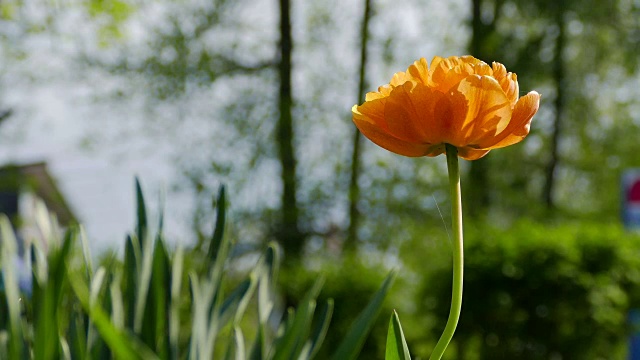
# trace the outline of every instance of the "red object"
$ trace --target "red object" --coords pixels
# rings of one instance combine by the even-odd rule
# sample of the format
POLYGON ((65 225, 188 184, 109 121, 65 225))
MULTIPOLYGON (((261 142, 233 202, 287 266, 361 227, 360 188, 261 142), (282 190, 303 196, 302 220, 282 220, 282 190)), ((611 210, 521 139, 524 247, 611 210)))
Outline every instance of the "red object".
POLYGON ((638 181, 637 181, 633 184, 628 192, 628 197, 627 195, 628 202, 635 202, 640 203, 640 180, 638 181))

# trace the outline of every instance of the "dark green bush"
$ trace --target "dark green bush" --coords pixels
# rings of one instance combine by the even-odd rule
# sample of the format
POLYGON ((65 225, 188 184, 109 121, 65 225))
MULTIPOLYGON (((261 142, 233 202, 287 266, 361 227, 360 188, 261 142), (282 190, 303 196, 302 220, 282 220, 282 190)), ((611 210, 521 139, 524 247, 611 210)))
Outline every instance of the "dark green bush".
MULTIPOLYGON (((461 320, 454 338, 455 346, 449 352, 449 359, 456 352, 459 359, 623 359, 628 333, 627 314, 631 308, 640 307, 640 237, 624 232, 619 226, 582 223, 551 226, 522 221, 507 229, 468 224, 466 228, 464 297, 461 320)), ((418 299, 420 311, 436 315, 438 324, 433 330, 436 337, 444 326, 450 304, 451 270, 448 266, 426 275, 418 299)))

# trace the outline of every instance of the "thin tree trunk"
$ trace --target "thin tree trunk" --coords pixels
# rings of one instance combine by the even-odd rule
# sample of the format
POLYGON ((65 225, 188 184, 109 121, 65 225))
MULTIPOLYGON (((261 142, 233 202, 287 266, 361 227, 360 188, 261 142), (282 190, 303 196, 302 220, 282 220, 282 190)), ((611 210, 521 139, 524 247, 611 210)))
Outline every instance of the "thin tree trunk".
POLYGON ((304 243, 304 237, 299 228, 299 212, 296 194, 297 190, 296 161, 293 143, 294 135, 293 131, 291 74, 292 66, 291 58, 292 52, 292 41, 290 11, 290 0, 280 0, 280 32, 281 36, 279 46, 280 59, 279 66, 279 117, 277 125, 276 139, 278 147, 281 167, 282 189, 281 220, 279 232, 279 238, 286 254, 295 257, 300 256, 304 243))
MULTIPOLYGON (((357 233, 360 215, 358 208, 358 204, 360 197, 360 191, 358 181, 360 173, 361 149, 361 135, 358 129, 354 128, 353 137, 351 159, 351 174, 349 186, 349 217, 350 221, 344 246, 345 250, 352 251, 357 247, 358 238, 357 233)), ((358 104, 363 103, 365 96, 366 86, 366 74, 369 22, 372 15, 372 0, 364 0, 364 11, 362 20, 361 35, 359 83, 358 90, 358 104)))
POLYGON ((564 10, 563 5, 559 1, 556 17, 556 24, 558 27, 558 35, 556 39, 554 61, 554 68, 553 70, 556 88, 556 97, 554 103, 555 112, 552 132, 550 140, 550 156, 545 171, 545 182, 543 190, 543 200, 548 209, 552 209, 555 205, 553 197, 556 179, 556 174, 559 161, 559 151, 558 147, 561 134, 561 129, 562 117, 565 105, 565 68, 563 56, 563 52, 565 45, 565 27, 563 19, 564 15, 564 10))

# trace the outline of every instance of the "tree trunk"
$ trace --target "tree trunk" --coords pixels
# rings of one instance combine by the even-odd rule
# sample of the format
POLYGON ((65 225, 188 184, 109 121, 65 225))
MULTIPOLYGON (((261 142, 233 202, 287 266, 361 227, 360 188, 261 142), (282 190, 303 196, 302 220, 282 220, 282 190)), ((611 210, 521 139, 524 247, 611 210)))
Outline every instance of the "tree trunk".
POLYGON ((298 257, 301 253, 304 243, 304 237, 299 228, 299 212, 296 194, 297 190, 296 161, 293 143, 294 135, 293 131, 291 74, 292 68, 291 58, 292 52, 292 41, 290 11, 290 0, 280 0, 280 34, 279 53, 280 57, 279 66, 279 118, 277 124, 276 142, 278 146, 281 169, 282 188, 281 221, 278 232, 278 237, 286 254, 292 257, 298 257))
POLYGON ((563 56, 563 52, 565 45, 565 40, 564 9, 561 1, 559 1, 556 16, 556 26, 558 26, 558 35, 556 39, 555 48, 553 73, 556 87, 556 97, 554 103, 555 112, 552 132, 550 140, 550 156, 545 171, 545 180, 542 197, 545 204, 549 209, 553 209, 555 205, 553 195, 555 186, 557 169, 559 161, 559 151, 558 147, 561 134, 561 129, 562 117, 565 106, 565 68, 563 56))
MULTIPOLYGON (((358 204, 360 197, 360 191, 358 181, 360 173, 361 141, 362 136, 357 128, 354 128, 351 158, 351 174, 349 186, 349 217, 350 221, 344 246, 345 250, 352 251, 357 247, 358 238, 357 233, 360 214, 358 208, 358 204)), ((359 74, 358 99, 358 105, 364 102, 366 87, 366 73, 369 21, 372 15, 372 0, 364 0, 364 11, 362 20, 361 35, 360 69, 359 74)))

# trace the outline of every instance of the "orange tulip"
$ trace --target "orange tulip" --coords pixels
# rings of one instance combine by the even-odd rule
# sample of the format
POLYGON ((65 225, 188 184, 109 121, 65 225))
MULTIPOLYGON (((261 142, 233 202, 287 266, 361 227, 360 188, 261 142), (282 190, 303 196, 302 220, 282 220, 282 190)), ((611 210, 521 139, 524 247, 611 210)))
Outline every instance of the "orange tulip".
POLYGON ((494 62, 491 66, 471 56, 445 58, 435 57, 429 67, 424 57, 411 65, 406 72, 395 73, 389 84, 379 87, 378 92, 369 92, 363 105, 354 105, 352 109, 354 123, 365 136, 378 145, 392 152, 409 157, 436 156, 445 152, 445 144, 450 144, 458 148, 458 156, 468 160, 475 160, 485 155, 492 149, 504 147, 519 142, 528 135, 532 118, 539 108, 540 95, 535 90, 520 98, 516 74, 507 71, 503 64, 494 62))

